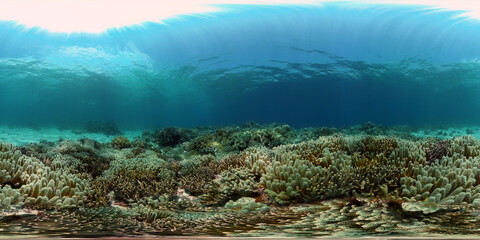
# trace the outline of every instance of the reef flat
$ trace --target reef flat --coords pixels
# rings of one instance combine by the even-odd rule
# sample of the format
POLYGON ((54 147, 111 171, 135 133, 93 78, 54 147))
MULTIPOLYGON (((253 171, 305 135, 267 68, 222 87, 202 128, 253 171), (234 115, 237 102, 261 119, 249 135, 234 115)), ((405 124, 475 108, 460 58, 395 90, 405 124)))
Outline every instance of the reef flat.
MULTIPOLYGON (((381 236, 402 236, 406 237, 466 235, 472 236, 480 234, 480 141, 475 136, 477 128, 440 128, 384 127, 370 123, 344 128, 312 128, 296 129, 284 124, 260 125, 249 121, 241 126, 184 128, 169 127, 140 133, 122 132, 111 124, 91 124, 84 132, 67 130, 76 135, 75 139, 61 138, 16 145, 6 142, 0 143, 0 236, 92 237, 113 236, 180 236, 305 237, 333 236, 340 237, 381 236)), ((16 128, 4 129, 2 139, 16 128)), ((54 130, 48 130, 48 136, 55 137, 54 130)))

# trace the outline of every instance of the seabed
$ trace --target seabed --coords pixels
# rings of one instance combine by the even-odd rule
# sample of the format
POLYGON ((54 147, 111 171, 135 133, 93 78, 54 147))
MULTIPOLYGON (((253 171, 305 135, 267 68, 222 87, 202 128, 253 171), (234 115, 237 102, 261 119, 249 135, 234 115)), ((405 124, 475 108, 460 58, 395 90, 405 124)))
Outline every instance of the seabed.
POLYGON ((170 127, 147 131, 121 131, 112 123, 91 123, 83 129, 65 129, 30 127, 0 127, 0 210, 0 238, 137 238, 204 239, 231 238, 240 239, 289 238, 396 239, 449 239, 480 238, 480 152, 480 127, 410 127, 406 126, 386 127, 370 123, 344 128, 312 128, 296 129, 284 124, 261 125, 250 122, 240 126, 184 128, 170 127))

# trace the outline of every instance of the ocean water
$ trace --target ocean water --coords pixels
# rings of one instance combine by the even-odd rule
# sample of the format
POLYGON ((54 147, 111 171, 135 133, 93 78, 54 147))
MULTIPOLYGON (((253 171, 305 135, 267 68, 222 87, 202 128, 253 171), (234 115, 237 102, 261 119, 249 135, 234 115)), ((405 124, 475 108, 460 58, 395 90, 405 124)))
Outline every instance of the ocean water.
POLYGON ((58 32, 40 25, 30 27, 11 19, 0 20, 0 237, 20 234, 43 237, 181 236, 300 237, 387 237, 392 236, 413 237, 478 236, 480 216, 480 139, 480 21, 468 13, 475 4, 462 10, 417 4, 389 4, 327 1, 313 4, 220 4, 216 12, 176 15, 165 20, 105 29, 101 32, 58 32))

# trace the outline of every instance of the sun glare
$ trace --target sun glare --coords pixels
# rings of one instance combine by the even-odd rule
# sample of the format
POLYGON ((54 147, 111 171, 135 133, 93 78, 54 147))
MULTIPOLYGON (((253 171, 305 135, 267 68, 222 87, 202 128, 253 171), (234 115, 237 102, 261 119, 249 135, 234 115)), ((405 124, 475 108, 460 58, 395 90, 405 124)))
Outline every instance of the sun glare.
MULTIPOLYGON (((36 27, 50 31, 68 33, 77 32, 100 33, 109 29, 137 25, 147 22, 161 22, 166 19, 182 15, 205 14, 222 11, 221 4, 276 4, 319 4, 325 2, 332 2, 336 0, 248 0, 0 0, 0 20, 14 22, 28 28, 36 27)), ((446 10, 463 11, 462 16, 480 19, 480 4, 472 0, 368 0, 364 1, 345 1, 354 3, 391 4, 400 4, 419 5, 446 10)))

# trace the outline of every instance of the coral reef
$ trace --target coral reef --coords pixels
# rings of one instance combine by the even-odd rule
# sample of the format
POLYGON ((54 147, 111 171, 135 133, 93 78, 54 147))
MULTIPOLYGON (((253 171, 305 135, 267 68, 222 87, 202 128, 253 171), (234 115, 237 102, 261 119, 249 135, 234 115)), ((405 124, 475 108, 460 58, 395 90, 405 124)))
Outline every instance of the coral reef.
POLYGON ((181 186, 190 194, 199 195, 205 190, 205 186, 211 182, 214 178, 214 170, 208 167, 208 166, 212 159, 209 154, 206 156, 195 157, 188 159, 186 159, 180 162, 181 168, 179 172, 179 181, 181 186))
POLYGON ((445 140, 441 140, 437 141, 432 145, 425 151, 426 155, 426 160, 429 164, 435 161, 436 160, 441 160, 443 157, 448 155, 449 142, 445 140))
POLYGON ((160 146, 164 146, 173 147, 177 145, 187 141, 191 139, 193 135, 193 132, 186 129, 175 128, 173 127, 169 127, 161 130, 156 131, 152 134, 155 140, 160 146))
POLYGON ((348 128, 313 128, 297 130, 287 125, 275 124, 264 126, 251 122, 239 127, 181 129, 169 128, 148 132, 132 140, 119 135, 109 142, 101 143, 90 139, 47 141, 18 147, 0 142, 0 209, 5 212, 0 218, 28 209, 46 211, 45 216, 61 216, 113 224, 119 223, 149 231, 176 234, 187 231, 215 233, 220 235, 235 234, 239 230, 256 232, 282 231, 288 233, 308 233, 312 236, 347 231, 371 234, 400 233, 415 231, 437 231, 454 219, 460 228, 479 220, 480 204, 480 141, 471 136, 454 137, 447 139, 414 137, 406 127, 382 127, 369 123, 348 128))
POLYGON ((258 191, 258 184, 255 180, 253 173, 250 169, 243 167, 238 168, 226 170, 220 174, 219 178, 214 180, 209 186, 205 194, 200 196, 201 201, 208 205, 216 205, 225 203, 229 200, 234 200, 246 196, 254 196, 258 191))
POLYGON ((111 162, 109 169, 105 170, 101 177, 104 178, 109 190, 114 192, 116 198, 126 201, 131 199, 135 200, 139 200, 145 197, 156 196, 167 193, 173 194, 177 190, 175 172, 168 169, 167 164, 164 160, 160 158, 152 151, 147 151, 147 152, 134 158, 118 159, 111 162))
POLYGON ((225 204, 225 209, 233 211, 242 212, 254 212, 261 211, 261 212, 265 211, 269 211, 270 209, 267 204, 255 202, 254 198, 243 197, 235 201, 231 200, 225 204))
MULTIPOLYGON (((115 148, 120 149, 129 148, 133 145, 132 144, 128 138, 121 136, 117 136, 112 140, 110 144, 115 148)), ((137 143, 138 145, 138 142, 137 143)))
POLYGON ((78 141, 67 140, 59 141, 50 151, 53 155, 52 157, 65 166, 69 167, 73 173, 86 173, 95 177, 101 175, 104 170, 108 169, 109 163, 112 159, 102 155, 100 152, 102 147, 102 144, 96 141, 88 139, 82 139, 78 141))
POLYGON ((37 159, 24 156, 12 146, 6 144, 0 143, 0 179, 2 186, 0 197, 3 207, 7 204, 17 205, 22 204, 25 206, 36 208, 63 208, 83 206, 85 201, 89 186, 88 182, 83 180, 72 174, 67 173, 60 168, 53 170, 45 165, 37 159))

